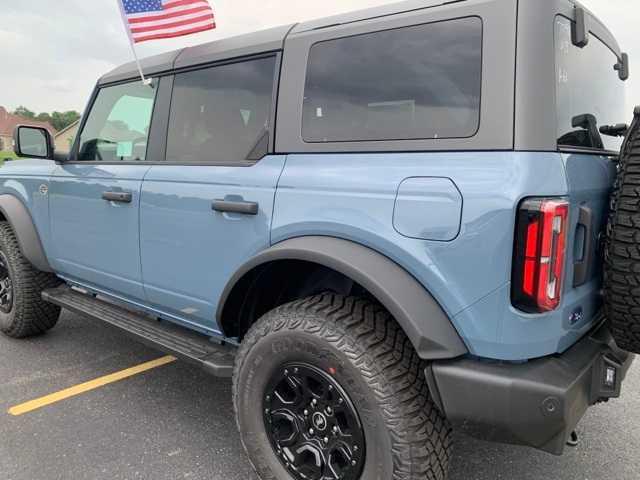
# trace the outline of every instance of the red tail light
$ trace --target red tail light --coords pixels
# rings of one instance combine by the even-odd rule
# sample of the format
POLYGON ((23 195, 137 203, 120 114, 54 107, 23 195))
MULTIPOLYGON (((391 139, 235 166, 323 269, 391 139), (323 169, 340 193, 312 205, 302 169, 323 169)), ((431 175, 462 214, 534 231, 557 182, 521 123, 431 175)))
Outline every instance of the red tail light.
POLYGON ((517 221, 512 284, 512 304, 523 311, 534 313, 554 310, 560 304, 565 261, 566 237, 568 226, 568 200, 560 198, 532 198, 524 201, 519 208, 517 221))

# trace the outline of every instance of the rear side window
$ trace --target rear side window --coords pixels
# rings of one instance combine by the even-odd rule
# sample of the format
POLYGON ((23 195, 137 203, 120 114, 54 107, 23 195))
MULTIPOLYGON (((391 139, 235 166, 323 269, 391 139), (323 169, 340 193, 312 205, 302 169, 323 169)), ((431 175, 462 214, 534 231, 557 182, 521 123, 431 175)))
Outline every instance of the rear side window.
POLYGON ((215 163, 232 164, 258 160, 268 153, 270 133, 270 124, 276 61, 275 57, 270 57, 179 74, 175 76, 167 144, 167 161, 174 163, 215 163))
POLYGON ((473 137, 479 128, 482 66, 482 20, 473 17, 436 23, 414 26, 321 42, 311 47, 306 81, 302 131, 305 142, 331 142, 457 138, 473 137))
POLYGON ((152 87, 137 82, 102 88, 97 95, 80 137, 80 146, 77 160, 86 161, 102 161, 107 162, 130 161, 145 161, 148 137, 156 90, 152 87))

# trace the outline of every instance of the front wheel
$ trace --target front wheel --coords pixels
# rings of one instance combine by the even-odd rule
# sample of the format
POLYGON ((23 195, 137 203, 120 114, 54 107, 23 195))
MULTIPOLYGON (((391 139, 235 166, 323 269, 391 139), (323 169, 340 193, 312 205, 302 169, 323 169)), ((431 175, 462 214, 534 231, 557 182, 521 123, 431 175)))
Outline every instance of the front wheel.
POLYGON ((15 234, 11 226, 6 222, 0 222, 0 329, 5 335, 15 338, 22 338, 43 333, 52 328, 57 323, 60 312, 60 308, 41 299, 42 290, 54 287, 62 283, 55 275, 36 270, 22 254, 15 234))
POLYGON ((451 451, 451 428, 430 398, 424 376, 424 365, 401 329, 382 307, 367 300, 331 294, 323 294, 281 306, 261 318, 247 334, 238 354, 234 379, 234 405, 242 442, 257 473, 264 480, 389 480, 446 479, 451 451))

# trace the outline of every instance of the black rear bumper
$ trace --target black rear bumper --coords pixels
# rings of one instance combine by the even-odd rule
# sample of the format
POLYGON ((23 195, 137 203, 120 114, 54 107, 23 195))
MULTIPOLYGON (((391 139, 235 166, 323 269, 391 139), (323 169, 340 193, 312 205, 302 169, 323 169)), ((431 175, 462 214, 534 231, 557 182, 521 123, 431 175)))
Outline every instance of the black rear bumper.
POLYGON ((563 453, 568 438, 590 406, 620 395, 621 384, 635 356, 618 348, 604 323, 563 354, 519 364, 499 362, 487 362, 475 359, 461 359, 434 363, 427 368, 426 375, 434 400, 452 423, 460 430, 477 438, 497 442, 529 446, 558 455, 563 453), (606 373, 615 373, 615 380, 606 384, 606 373))

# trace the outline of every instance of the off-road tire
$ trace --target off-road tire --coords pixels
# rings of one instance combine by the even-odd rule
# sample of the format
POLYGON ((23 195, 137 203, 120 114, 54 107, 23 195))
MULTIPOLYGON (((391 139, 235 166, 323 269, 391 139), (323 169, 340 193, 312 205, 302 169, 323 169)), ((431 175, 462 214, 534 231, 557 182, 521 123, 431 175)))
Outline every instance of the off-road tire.
POLYGON ((631 352, 640 353, 640 110, 636 110, 636 118, 629 130, 620 155, 618 173, 610 203, 610 214, 607 229, 604 276, 605 312, 609 322, 611 332, 619 347, 631 352))
POLYGON ((58 320, 60 313, 60 308, 41 299, 41 292, 45 289, 55 287, 62 282, 54 275, 36 270, 22 254, 15 234, 11 226, 6 222, 0 222, 0 249, 4 254, 8 262, 8 268, 13 286, 13 304, 11 310, 7 313, 0 311, 0 331, 11 338, 22 338, 41 334, 54 327, 58 320))
POLYGON ((325 371, 332 370, 335 378, 350 396, 362 421, 366 442, 366 460, 360 478, 364 480, 443 480, 447 478, 452 449, 452 433, 450 425, 434 404, 429 394, 424 373, 425 365, 402 330, 385 309, 369 300, 326 293, 281 306, 263 316, 250 330, 244 339, 237 356, 233 384, 234 407, 243 445, 258 475, 264 480, 283 480, 292 478, 275 454, 267 435, 263 414, 264 387, 274 372, 287 362, 305 362, 325 371))

